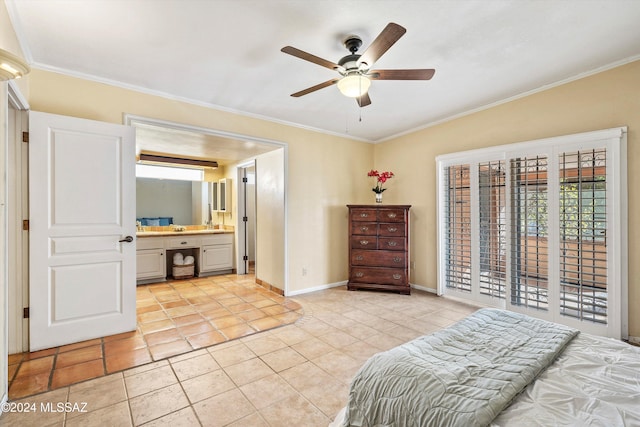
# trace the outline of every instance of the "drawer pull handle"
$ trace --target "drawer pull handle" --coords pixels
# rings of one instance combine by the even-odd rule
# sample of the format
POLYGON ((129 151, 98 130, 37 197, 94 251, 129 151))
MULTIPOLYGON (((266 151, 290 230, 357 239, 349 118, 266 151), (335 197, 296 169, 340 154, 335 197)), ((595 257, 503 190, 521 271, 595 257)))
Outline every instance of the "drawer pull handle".
POLYGON ((401 279, 402 276, 399 274, 393 274, 392 278, 393 276, 393 280, 394 279, 398 280, 401 279))
POLYGON ((187 241, 180 242, 182 243, 180 244, 184 245, 188 243, 187 241))
POLYGON ((396 218, 397 214, 392 212, 388 213, 388 218, 396 218))
POLYGON ((396 227, 388 227, 388 231, 391 232, 395 232, 399 229, 396 227))
POLYGON ((355 277, 359 278, 363 277, 364 274, 361 272, 356 272, 355 275, 355 277))
POLYGON ((358 261, 362 261, 363 260, 363 256, 359 255, 354 258, 358 261))
POLYGON ((361 212, 360 217, 364 218, 368 217, 368 213, 362 213, 361 212))
POLYGON ((397 246, 397 242, 395 241, 389 241, 388 244, 388 246, 394 247, 397 246))
POLYGON ((401 262, 401 257, 395 257, 394 256, 393 261, 397 263, 401 262))
POLYGON ((367 226, 363 226, 359 229, 361 229, 362 232, 363 230, 363 232, 368 230, 370 228, 367 226))
POLYGON ((365 246, 369 244, 369 241, 367 240, 360 240, 360 244, 364 246, 365 246))

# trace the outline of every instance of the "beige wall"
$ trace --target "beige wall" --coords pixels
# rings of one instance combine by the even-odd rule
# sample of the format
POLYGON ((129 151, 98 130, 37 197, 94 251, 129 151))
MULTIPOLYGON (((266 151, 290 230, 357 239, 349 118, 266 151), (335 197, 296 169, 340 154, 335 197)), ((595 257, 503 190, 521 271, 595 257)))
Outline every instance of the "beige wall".
POLYGON ((285 264, 284 238, 286 225, 285 220, 285 148, 280 149, 263 154, 256 158, 256 228, 257 234, 256 257, 258 261, 256 265, 256 278, 281 289, 285 288, 285 279, 284 272, 277 266, 285 264), (265 263, 264 260, 272 260, 265 263))
POLYGON ((347 280, 347 210, 345 205, 351 203, 370 203, 372 199, 369 182, 365 175, 373 163, 373 145, 220 111, 41 70, 33 70, 29 76, 30 92, 29 102, 33 110, 122 124, 125 113, 165 120, 283 142, 288 145, 288 184, 287 193, 288 207, 287 240, 289 245, 288 270, 279 272, 281 277, 288 276, 289 293, 347 280))
POLYGON ((640 180, 640 61, 632 63, 569 83, 479 112, 376 145, 375 150, 375 165, 377 169, 391 170, 397 173, 392 190, 385 192, 385 202, 412 204, 411 258, 416 265, 411 275, 411 283, 435 289, 437 282, 436 167, 435 156, 447 153, 621 126, 628 126, 629 238, 629 306, 630 336, 640 337, 640 262, 640 214, 640 186, 636 185, 640 180))

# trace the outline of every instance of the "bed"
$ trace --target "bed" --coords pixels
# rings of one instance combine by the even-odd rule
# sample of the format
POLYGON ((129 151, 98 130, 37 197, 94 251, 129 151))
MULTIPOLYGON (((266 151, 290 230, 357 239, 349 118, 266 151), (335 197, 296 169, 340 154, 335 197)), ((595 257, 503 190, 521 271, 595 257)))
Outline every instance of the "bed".
POLYGON ((498 309, 481 309, 449 328, 417 339, 385 352, 375 355, 364 364, 352 380, 347 406, 342 409, 330 427, 363 426, 556 426, 561 425, 584 426, 640 426, 640 348, 615 340, 582 333, 565 326, 498 309))

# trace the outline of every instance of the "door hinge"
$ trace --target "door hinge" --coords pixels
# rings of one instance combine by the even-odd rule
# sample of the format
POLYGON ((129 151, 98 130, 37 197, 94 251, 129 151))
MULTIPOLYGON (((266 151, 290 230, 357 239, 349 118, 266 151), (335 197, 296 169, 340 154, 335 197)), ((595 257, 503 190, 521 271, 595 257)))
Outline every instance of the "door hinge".
POLYGON ((243 255, 243 260, 246 261, 248 261, 248 257, 246 254, 244 257, 243 255))
POLYGON ((27 143, 29 143, 29 132, 22 132, 22 142, 27 143))
POLYGON ((29 308, 30 307, 27 307, 23 308, 23 318, 25 318, 25 319, 30 317, 29 308))
POLYGON ((27 231, 29 230, 29 220, 23 220, 22 223, 22 230, 27 231))
POLYGON ((247 222, 248 221, 248 217, 246 216, 244 216, 242 220, 244 221, 242 222, 247 222))
POLYGON ((248 182, 248 178, 247 177, 243 177, 242 180, 243 183, 247 183, 248 182))

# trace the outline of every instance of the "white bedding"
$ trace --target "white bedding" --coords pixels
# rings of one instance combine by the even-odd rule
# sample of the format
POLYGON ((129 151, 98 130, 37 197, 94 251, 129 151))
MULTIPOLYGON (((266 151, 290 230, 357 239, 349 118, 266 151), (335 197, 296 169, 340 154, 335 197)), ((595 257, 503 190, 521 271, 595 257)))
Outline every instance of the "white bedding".
MULTIPOLYGON (((559 358, 517 397, 512 404, 495 418, 490 426, 640 426, 640 348, 615 340, 582 333, 577 336, 566 348, 559 358)), ((339 427, 343 426, 344 408, 338 415, 330 427, 339 427)))
POLYGON ((568 426, 640 426, 640 348, 615 340, 581 333, 569 344, 559 358, 532 383, 525 390, 515 401, 494 420, 491 426, 568 426))

